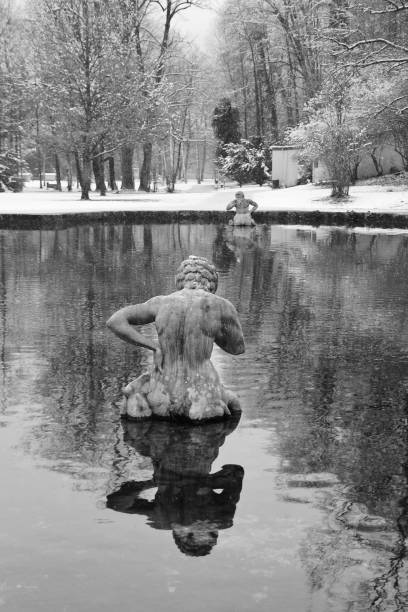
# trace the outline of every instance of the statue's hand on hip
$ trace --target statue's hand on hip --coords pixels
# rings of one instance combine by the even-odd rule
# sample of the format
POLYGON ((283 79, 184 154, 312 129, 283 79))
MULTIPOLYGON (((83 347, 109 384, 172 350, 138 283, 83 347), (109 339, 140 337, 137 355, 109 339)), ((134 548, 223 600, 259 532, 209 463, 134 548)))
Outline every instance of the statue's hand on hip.
POLYGON ((163 360, 163 355, 161 350, 158 346, 154 351, 154 357, 153 359, 155 370, 159 372, 160 373, 162 372, 163 360))

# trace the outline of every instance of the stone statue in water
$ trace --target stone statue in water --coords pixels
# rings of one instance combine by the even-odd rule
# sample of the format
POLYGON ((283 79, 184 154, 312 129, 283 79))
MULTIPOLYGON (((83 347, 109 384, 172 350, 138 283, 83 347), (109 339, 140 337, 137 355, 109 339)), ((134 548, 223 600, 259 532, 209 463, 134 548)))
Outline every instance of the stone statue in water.
POLYGON ((258 204, 251 199, 247 199, 242 191, 238 191, 235 195, 235 199, 228 204, 226 208, 227 211, 235 209, 235 214, 232 220, 231 224, 235 226, 255 226, 256 224, 251 214, 258 209, 258 204))
POLYGON ((239 355, 245 351, 243 334, 236 310, 229 301, 215 295, 219 278, 214 266, 203 257, 191 256, 178 267, 176 278, 177 291, 165 296, 156 296, 144 303, 123 308, 112 315, 106 325, 123 340, 149 349, 154 352, 154 366, 151 372, 143 374, 124 388, 123 416, 135 419, 144 419, 152 417, 167 418, 183 418, 193 422, 200 422, 226 417, 241 408, 235 395, 224 387, 210 359, 214 343, 230 354, 239 355), (159 342, 151 340, 138 331, 134 326, 155 322, 159 342))

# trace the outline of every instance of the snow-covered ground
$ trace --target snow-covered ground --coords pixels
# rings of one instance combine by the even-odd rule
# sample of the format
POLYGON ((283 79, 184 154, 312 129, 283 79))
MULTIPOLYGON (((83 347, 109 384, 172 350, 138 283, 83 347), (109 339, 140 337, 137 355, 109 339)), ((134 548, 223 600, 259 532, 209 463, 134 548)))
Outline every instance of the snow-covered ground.
MULTIPOLYGON (((236 185, 229 185, 221 189, 215 189, 214 183, 209 181, 198 186, 195 182, 177 184, 176 193, 170 194, 163 191, 147 194, 142 192, 128 193, 109 193, 104 198, 92 191, 90 201, 80 201, 80 191, 66 192, 57 192, 53 190, 39 189, 38 181, 27 184, 22 193, 0 193, 0 214, 56 214, 90 212, 147 210, 152 211, 194 210, 213 211, 223 211, 238 189, 236 185)), ((243 188, 245 195, 258 203, 261 211, 325 211, 329 212, 342 211, 408 214, 408 191, 406 186, 395 186, 363 185, 351 187, 349 201, 335 201, 330 198, 330 189, 309 184, 285 189, 273 190, 268 186, 261 187, 249 184, 243 188)))

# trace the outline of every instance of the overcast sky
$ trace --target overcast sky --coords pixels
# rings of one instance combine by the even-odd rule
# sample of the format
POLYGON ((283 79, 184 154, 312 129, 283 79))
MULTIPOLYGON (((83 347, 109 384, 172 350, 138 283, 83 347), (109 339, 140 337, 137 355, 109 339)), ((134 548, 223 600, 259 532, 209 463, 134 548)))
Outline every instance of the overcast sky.
MULTIPOLYGON (((205 50, 206 43, 210 37, 213 30, 216 19, 216 14, 214 9, 209 8, 205 9, 201 9, 194 6, 180 13, 177 21, 176 26, 187 38, 193 41, 201 48, 205 50)), ((214 1, 206 3, 210 6, 216 6, 218 7, 223 3, 219 0, 218 2, 214 1)))

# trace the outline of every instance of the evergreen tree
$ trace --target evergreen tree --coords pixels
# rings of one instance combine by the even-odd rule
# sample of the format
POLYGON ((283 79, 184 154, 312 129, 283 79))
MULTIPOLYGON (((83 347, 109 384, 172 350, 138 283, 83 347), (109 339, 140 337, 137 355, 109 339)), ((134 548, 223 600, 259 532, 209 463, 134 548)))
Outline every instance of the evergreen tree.
POLYGON ((239 143, 241 137, 239 124, 240 124, 238 108, 232 106, 231 100, 227 98, 222 98, 213 112, 212 125, 215 137, 218 141, 217 152, 217 157, 224 156, 224 145, 231 143, 239 143))

